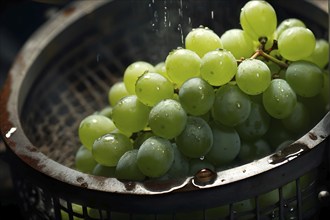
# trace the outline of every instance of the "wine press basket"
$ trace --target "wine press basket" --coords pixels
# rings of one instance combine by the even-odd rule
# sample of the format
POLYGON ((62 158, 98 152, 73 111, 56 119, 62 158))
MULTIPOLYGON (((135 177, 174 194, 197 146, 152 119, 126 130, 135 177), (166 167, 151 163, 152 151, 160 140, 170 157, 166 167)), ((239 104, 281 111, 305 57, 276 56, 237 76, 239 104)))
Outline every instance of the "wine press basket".
MULTIPOLYGON (((238 0, 227 1, 223 0, 156 1, 129 0, 91 1, 74 1, 39 29, 26 43, 18 55, 11 69, 1 94, 0 112, 1 134, 6 146, 5 156, 11 168, 13 183, 19 199, 22 212, 27 219, 109 219, 269 219, 317 219, 321 208, 330 207, 326 196, 329 189, 329 145, 330 115, 321 116, 318 124, 307 133, 282 151, 243 165, 215 173, 203 169, 196 175, 183 179, 146 181, 148 182, 123 182, 113 178, 107 178, 85 174, 73 169, 74 155, 80 145, 77 132, 80 121, 86 116, 107 106, 107 92, 111 85, 120 80, 127 65, 136 60, 144 60, 154 64, 165 59, 170 50, 182 45, 183 37, 194 27, 201 25, 207 26, 219 34, 230 28, 239 27, 239 15, 240 9, 246 1, 238 0), (278 196, 278 201, 264 207, 260 200, 261 196, 273 190, 278 196), (295 185, 294 193, 290 198, 284 197, 285 185, 291 182, 295 185), (306 175, 313 178, 303 188, 301 183, 306 175), (250 206, 244 202, 251 198, 250 206)), ((291 17, 301 18, 317 37, 328 39, 328 14, 306 1, 294 1, 278 0, 270 2, 276 10, 279 20, 291 17)))

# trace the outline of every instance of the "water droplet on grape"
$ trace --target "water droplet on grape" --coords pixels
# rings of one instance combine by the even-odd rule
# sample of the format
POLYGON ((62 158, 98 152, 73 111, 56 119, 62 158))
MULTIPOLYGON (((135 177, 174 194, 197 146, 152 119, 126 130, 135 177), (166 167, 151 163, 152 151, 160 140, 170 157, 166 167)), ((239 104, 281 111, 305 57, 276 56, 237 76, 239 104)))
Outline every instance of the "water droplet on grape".
POLYGON ((112 136, 109 135, 105 136, 104 140, 109 142, 110 141, 115 141, 115 138, 112 136))

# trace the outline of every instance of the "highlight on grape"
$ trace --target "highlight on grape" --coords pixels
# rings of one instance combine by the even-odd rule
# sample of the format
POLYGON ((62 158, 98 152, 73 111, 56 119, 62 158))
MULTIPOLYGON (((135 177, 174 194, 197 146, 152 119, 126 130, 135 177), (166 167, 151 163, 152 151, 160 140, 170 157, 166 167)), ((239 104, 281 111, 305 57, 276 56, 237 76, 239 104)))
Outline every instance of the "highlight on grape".
POLYGON ((241 11, 239 21, 241 29, 230 29, 222 33, 216 33, 208 27, 202 26, 194 28, 186 35, 184 47, 172 48, 165 60, 152 64, 144 60, 138 60, 130 64, 123 73, 123 80, 117 82, 109 88, 108 97, 109 105, 82 119, 78 130, 81 146, 76 154, 76 169, 86 173, 116 178, 122 181, 144 181, 157 179, 184 178, 206 168, 217 171, 253 161, 268 155, 299 138, 311 129, 329 110, 329 83, 327 67, 329 58, 329 43, 324 39, 317 39, 311 30, 298 18, 288 18, 282 21, 278 21, 275 10, 268 2, 252 0, 245 4, 241 11))

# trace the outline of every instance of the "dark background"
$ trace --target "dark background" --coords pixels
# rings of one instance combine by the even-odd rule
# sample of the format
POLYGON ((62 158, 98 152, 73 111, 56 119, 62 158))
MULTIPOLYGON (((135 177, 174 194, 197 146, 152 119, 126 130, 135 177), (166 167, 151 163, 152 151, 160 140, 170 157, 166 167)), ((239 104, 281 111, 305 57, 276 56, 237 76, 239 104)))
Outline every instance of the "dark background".
POLYGON ((16 54, 24 43, 31 35, 34 31, 62 7, 71 1, 61 0, 0 0, 0 88, 6 77, 7 72, 11 65, 16 54))
MULTIPOLYGON (((55 13, 71 1, 66 0, 0 0, 0 90, 4 83, 8 72, 14 60, 16 55, 27 39, 32 35, 34 31, 55 14, 55 13)), ((3 153, 4 149, 3 143, 0 138, 0 219, 4 219, 3 216, 9 216, 8 219, 15 219, 20 220, 22 217, 18 207, 15 193, 13 190, 10 176, 10 172, 3 153)))

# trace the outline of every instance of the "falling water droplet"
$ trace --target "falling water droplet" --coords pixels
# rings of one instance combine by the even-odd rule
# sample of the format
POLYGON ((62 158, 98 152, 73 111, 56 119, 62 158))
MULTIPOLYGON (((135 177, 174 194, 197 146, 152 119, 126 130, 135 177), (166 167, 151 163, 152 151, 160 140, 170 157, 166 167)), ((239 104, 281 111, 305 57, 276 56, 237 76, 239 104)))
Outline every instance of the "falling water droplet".
POLYGON ((211 14, 211 19, 214 20, 214 11, 212 9, 211 14))

